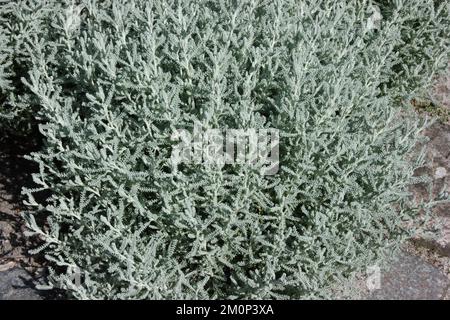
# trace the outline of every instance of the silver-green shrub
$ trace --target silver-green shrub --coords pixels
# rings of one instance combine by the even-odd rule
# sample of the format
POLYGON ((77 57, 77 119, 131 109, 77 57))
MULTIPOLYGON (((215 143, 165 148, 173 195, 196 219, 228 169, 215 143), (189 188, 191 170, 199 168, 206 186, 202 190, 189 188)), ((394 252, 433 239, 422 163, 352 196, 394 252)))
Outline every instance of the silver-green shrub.
MULTIPOLYGON (((12 60, 11 57, 11 47, 8 41, 8 31, 3 28, 3 22, 0 26, 0 108, 2 108, 2 106, 5 102, 8 90, 12 90, 11 83, 12 74, 11 71, 12 60)), ((0 117, 3 120, 7 116, 3 109, 0 109, 0 117)))
POLYGON ((415 231, 408 227, 420 210, 429 208, 432 204, 415 205, 408 191, 415 169, 421 165, 422 157, 410 158, 424 125, 405 109, 409 98, 424 91, 432 78, 448 62, 449 6, 445 1, 417 0, 376 1, 362 0, 337 1, 317 0, 224 1, 117 0, 41 1, 9 2, 3 14, 12 33, 7 41, 22 49, 10 58, 28 68, 6 106, 18 114, 30 113, 37 122, 45 144, 40 152, 29 155, 41 168, 32 178, 39 188, 23 189, 33 210, 26 215, 31 234, 39 237, 46 243, 39 249, 52 264, 50 283, 77 298, 151 299, 214 298, 238 299, 269 298, 326 298, 329 285, 376 262, 415 231), (195 124, 206 130, 275 128, 280 131, 280 167, 277 175, 261 175, 258 169, 247 165, 228 165, 220 169, 208 165, 185 163, 176 167, 169 161, 175 142, 170 138, 177 129, 191 130, 195 124), (45 191, 52 193, 46 200, 36 200, 45 191), (31 33, 20 28, 29 21, 31 33), (45 215, 45 223, 35 217, 45 215))

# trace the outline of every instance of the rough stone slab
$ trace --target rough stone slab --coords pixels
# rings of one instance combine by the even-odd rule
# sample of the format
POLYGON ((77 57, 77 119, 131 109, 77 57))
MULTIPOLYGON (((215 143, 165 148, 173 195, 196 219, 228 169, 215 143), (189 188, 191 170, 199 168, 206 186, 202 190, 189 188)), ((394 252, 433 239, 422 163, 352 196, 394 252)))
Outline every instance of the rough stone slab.
POLYGON ((450 108, 450 68, 447 73, 439 78, 435 87, 432 93, 433 98, 439 103, 443 105, 444 107, 449 108, 450 108))
POLYGON ((403 252, 395 259, 392 262, 386 271, 381 271, 381 285, 380 289, 373 291, 369 298, 376 300, 437 300, 444 299, 450 283, 448 278, 437 268, 419 258, 403 252))
MULTIPOLYGON (((421 183, 413 185, 410 190, 413 194, 416 201, 427 201, 437 198, 441 191, 450 195, 450 120, 445 123, 437 121, 433 125, 426 129, 424 133, 430 140, 427 144, 427 152, 425 166, 416 170, 415 174, 418 176, 423 175, 427 175, 433 179, 431 186, 432 192, 431 199, 428 191, 427 184, 421 183)), ((442 203, 433 207, 431 218, 427 224, 428 234, 432 233, 433 237, 423 234, 419 234, 415 237, 419 245, 424 245, 428 248, 439 251, 441 255, 450 257, 450 203, 442 203)), ((448 96, 450 100, 450 90, 448 96)))
POLYGON ((450 287, 448 287, 445 295, 443 299, 444 300, 448 301, 449 299, 450 301, 450 287))
POLYGON ((1 272, 0 273, 0 300, 42 300, 43 298, 39 293, 34 287, 32 278, 25 270, 16 268, 1 272))

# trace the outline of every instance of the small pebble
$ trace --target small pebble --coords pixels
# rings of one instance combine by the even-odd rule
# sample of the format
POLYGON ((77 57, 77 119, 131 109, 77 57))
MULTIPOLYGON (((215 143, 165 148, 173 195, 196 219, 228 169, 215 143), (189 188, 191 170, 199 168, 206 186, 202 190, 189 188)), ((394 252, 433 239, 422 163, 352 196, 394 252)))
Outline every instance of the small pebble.
POLYGON ((438 179, 445 177, 447 174, 447 170, 443 167, 438 167, 435 172, 435 178, 438 179))

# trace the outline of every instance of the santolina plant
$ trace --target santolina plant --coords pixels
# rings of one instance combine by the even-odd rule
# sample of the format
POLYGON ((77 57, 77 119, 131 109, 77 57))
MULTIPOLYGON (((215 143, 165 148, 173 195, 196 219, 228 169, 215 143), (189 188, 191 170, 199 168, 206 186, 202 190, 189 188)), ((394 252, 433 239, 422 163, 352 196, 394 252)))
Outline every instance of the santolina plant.
POLYGON ((41 168, 32 176, 37 188, 23 190, 31 210, 25 214, 30 233, 45 243, 35 251, 43 253, 51 264, 49 286, 61 288, 77 299, 324 298, 335 282, 378 261, 416 230, 407 227, 420 211, 428 210, 434 203, 416 204, 408 192, 408 186, 421 178, 413 178, 414 170, 422 164, 422 156, 413 157, 412 151, 425 124, 411 116, 406 107, 410 98, 423 94, 438 71, 448 62, 449 6, 445 1, 417 0, 375 1, 276 0, 266 1, 174 1, 107 1, 29 1, 1 4, 2 28, 8 32, 1 39, 0 88, 11 88, 2 103, 3 114, 13 118, 6 126, 31 118, 37 124, 45 142, 41 151, 28 155, 41 168), (243 161, 210 166, 200 161, 170 161, 178 142, 172 135, 180 130, 194 135, 194 130, 277 130, 279 154, 277 174, 261 174, 261 167, 243 161))

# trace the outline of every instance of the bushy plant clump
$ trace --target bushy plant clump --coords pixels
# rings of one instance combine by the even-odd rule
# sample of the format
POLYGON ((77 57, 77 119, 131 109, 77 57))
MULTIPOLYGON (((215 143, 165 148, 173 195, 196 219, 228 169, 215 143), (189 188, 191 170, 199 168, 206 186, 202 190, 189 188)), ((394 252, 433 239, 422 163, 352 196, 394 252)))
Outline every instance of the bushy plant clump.
MULTIPOLYGON (((400 109, 412 96, 423 93, 432 78, 448 62, 449 6, 443 1, 421 0, 374 1, 364 0, 335 1, 319 0, 175 1, 114 0, 46 1, 16 1, 2 5, 2 28, 9 31, 0 43, 9 43, 7 61, 26 69, 26 73, 10 78, 15 87, 3 106, 5 114, 16 114, 17 121, 31 115, 38 123, 45 142, 41 151, 30 156, 41 168, 32 178, 39 188, 23 190, 33 211, 26 215, 31 234, 39 236, 46 243, 36 251, 43 251, 52 265, 50 283, 81 299, 128 298, 158 299, 207 298, 247 299, 260 298, 326 298, 327 288, 337 280, 374 263, 414 231, 406 227, 419 211, 407 191, 423 158, 409 159, 424 125, 400 109), (249 129, 274 128, 280 131, 280 168, 276 175, 262 175, 257 167, 241 164, 222 167, 193 163, 174 164, 170 161, 174 143, 172 136, 176 129, 192 130, 194 125, 207 129, 249 129), (44 200, 36 200, 46 190, 52 194, 44 200), (47 216, 45 223, 34 217, 47 216), (78 271, 82 277, 73 282, 78 271)), ((9 73, 1 69, 0 86, 7 88, 9 73)))
MULTIPOLYGON (((10 79, 11 75, 10 71, 10 67, 12 63, 10 57, 11 50, 8 41, 8 34, 6 30, 0 24, 0 109, 6 97, 8 90, 12 90, 11 85, 11 81, 10 79)), ((6 116, 6 115, 1 108, 0 111, 0 119, 6 116)))

